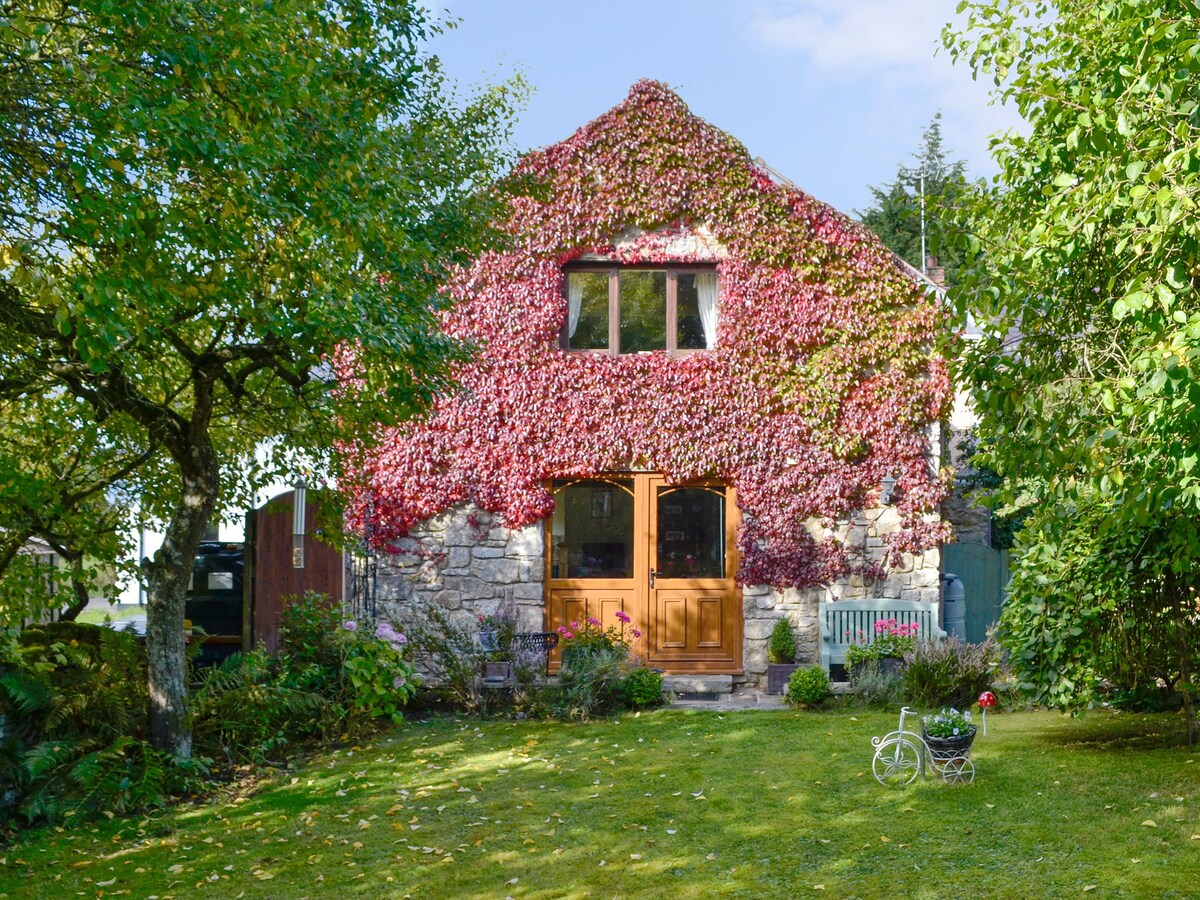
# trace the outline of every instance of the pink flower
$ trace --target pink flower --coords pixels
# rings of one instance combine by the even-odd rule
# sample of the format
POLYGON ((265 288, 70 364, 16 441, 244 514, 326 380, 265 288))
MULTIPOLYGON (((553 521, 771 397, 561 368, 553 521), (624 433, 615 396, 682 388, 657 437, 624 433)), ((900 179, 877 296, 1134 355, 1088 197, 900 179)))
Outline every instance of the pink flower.
POLYGON ((580 626, 578 621, 572 621, 570 624, 571 629, 576 630, 578 630, 580 626))
POLYGON ((587 624, 599 627, 601 626, 601 622, 599 620, 589 616, 586 620, 587 624))
POLYGON ((347 619, 342 624, 342 629, 353 632, 357 630, 358 626, 358 622, 352 619, 347 619))
POLYGON ((642 632, 635 628, 631 629, 631 633, 634 639, 638 639, 642 636, 642 632))
POLYGON ((624 623, 628 623, 632 620, 629 615, 623 611, 618 610, 615 614, 615 617, 620 621, 624 623))

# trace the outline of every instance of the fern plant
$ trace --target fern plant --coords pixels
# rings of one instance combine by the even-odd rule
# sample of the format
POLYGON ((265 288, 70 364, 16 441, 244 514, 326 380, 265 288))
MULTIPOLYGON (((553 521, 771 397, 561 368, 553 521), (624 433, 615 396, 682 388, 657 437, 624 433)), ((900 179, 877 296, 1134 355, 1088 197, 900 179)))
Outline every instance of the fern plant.
POLYGON ((196 747, 206 752, 220 753, 230 766, 240 762, 270 763, 295 738, 322 736, 338 709, 318 692, 289 687, 271 658, 261 649, 245 654, 235 654, 205 673, 192 697, 191 708, 193 736, 196 747))

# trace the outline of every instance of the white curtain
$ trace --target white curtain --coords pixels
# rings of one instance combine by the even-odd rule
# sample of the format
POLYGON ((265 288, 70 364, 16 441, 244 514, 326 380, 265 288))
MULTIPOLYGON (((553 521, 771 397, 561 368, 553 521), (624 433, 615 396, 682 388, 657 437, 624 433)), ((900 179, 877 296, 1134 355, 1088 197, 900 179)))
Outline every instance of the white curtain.
POLYGON ((697 273, 695 277, 695 283, 697 291, 699 313, 705 337, 706 348, 711 349, 715 346, 717 326, 717 311, 718 285, 716 273, 697 273))
POLYGON ((584 278, 576 274, 568 274, 568 300, 569 306, 568 329, 568 336, 573 337, 577 329, 581 310, 584 285, 584 278))

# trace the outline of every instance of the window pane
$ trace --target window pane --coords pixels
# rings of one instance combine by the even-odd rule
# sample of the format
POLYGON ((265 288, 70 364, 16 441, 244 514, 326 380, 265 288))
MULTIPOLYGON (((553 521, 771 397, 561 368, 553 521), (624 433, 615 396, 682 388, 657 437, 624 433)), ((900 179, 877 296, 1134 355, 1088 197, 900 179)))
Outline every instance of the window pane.
POLYGON ((609 275, 605 272, 573 272, 568 275, 569 318, 568 323, 568 347, 572 349, 607 349, 609 344, 609 275))
POLYGON ((702 321, 699 310, 699 301, 695 273, 678 273, 677 278, 677 332, 676 345, 677 349, 705 349, 707 345, 702 321))
POLYGON ((625 353, 666 349, 666 271, 622 271, 619 276, 620 330, 620 352, 625 353))
POLYGON ((667 488, 658 488, 656 501, 657 529, 657 572, 663 578, 725 578, 725 504, 724 487, 690 488, 667 488))
POLYGON ((633 479, 628 478, 573 482, 555 489, 555 508, 552 520, 553 578, 631 578, 633 574, 633 545, 634 523, 633 479))

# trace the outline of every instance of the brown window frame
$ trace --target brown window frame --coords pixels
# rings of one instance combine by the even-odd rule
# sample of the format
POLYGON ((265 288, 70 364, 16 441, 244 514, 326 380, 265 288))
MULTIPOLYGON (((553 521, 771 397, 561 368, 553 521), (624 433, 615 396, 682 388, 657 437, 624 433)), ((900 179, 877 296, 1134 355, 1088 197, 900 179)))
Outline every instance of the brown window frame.
MULTIPOLYGON (((620 355, 620 315, 619 276, 622 271, 665 271, 667 284, 666 311, 666 352, 675 357, 707 352, 707 348, 678 348, 677 276, 681 274, 706 273, 716 273, 716 265, 692 264, 675 265, 653 264, 626 265, 607 263, 585 263, 572 265, 565 268, 562 288, 564 300, 567 296, 569 275, 573 273, 590 272, 607 273, 609 277, 608 320, 609 347, 600 349, 574 348, 569 347, 568 321, 564 321, 560 334, 560 348, 570 353, 592 353, 620 355)), ((720 288, 718 275, 718 298, 720 288)), ((641 352, 664 352, 659 350, 641 352)))

